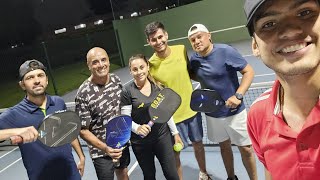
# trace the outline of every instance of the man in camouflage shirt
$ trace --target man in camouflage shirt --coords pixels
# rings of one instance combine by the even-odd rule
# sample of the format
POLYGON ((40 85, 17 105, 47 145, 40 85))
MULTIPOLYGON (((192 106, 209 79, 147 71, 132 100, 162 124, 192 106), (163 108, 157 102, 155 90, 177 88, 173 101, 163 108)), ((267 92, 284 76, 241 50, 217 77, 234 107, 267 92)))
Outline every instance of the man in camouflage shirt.
POLYGON ((120 114, 120 98, 122 90, 122 86, 119 77, 109 72, 110 63, 108 55, 104 49, 98 47, 94 47, 87 52, 87 63, 88 67, 91 72, 91 76, 83 82, 79 89, 75 98, 76 106, 76 111, 81 118, 82 128, 80 135, 88 144, 92 160, 99 180, 114 180, 114 172, 116 172, 117 178, 123 180, 128 179, 127 168, 130 162, 130 154, 128 148, 126 148, 122 151, 121 149, 114 149, 110 147, 105 143, 106 137, 106 129, 105 127, 108 121, 113 117, 120 114), (113 165, 113 159, 120 159, 120 166, 115 168, 113 165))

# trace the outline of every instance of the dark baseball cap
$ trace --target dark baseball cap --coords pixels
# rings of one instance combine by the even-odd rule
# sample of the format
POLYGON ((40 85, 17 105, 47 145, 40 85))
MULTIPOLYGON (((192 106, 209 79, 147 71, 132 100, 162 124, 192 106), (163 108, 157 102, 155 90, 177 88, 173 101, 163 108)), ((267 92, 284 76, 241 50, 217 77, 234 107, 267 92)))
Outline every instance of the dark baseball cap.
MULTIPOLYGON (((247 18, 247 22, 246 26, 248 29, 250 36, 253 36, 254 29, 253 26, 253 17, 257 11, 263 4, 263 3, 267 1, 268 0, 246 0, 244 6, 244 10, 247 18)), ((319 2, 320 4, 320 0, 316 0, 319 2)))
POLYGON ((32 60, 28 60, 26 61, 20 66, 19 71, 20 80, 23 79, 24 75, 31 71, 39 69, 43 69, 41 70, 46 71, 46 67, 39 61, 34 59, 32 60))
POLYGON ((261 7, 261 5, 267 0, 246 0, 244 6, 244 10, 247 18, 247 22, 246 26, 248 29, 250 36, 253 36, 253 32, 254 32, 253 28, 253 24, 252 23, 254 14, 255 14, 259 7, 261 7))

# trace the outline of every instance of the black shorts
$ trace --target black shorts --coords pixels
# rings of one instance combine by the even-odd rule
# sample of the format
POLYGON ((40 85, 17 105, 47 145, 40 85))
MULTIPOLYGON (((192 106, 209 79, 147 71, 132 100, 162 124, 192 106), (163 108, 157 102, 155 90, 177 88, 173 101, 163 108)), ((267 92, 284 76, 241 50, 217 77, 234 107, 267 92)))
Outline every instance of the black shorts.
MULTIPOLYGON (((112 158, 108 156, 104 156, 106 157, 101 157, 93 159, 92 159, 96 172, 97 176, 99 180, 113 180, 114 178, 114 172, 115 168, 113 164, 112 158)), ((120 166, 115 169, 118 169, 127 168, 130 163, 130 156, 129 147, 128 147, 124 149, 122 153, 122 157, 120 159, 120 166)))

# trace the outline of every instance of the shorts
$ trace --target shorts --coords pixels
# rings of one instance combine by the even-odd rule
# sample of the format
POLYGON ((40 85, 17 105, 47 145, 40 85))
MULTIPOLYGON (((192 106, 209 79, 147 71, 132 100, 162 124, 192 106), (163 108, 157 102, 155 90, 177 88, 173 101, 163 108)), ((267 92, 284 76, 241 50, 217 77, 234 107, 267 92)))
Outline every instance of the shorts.
POLYGON ((244 146, 251 145, 251 141, 248 134, 247 129, 247 114, 246 110, 244 110, 238 114, 232 116, 226 117, 217 118, 211 117, 206 115, 207 129, 207 134, 208 138, 210 141, 219 143, 227 140, 230 139, 232 144, 234 144, 238 146, 244 146))
POLYGON ((155 158, 156 156, 159 162, 160 162, 163 173, 165 177, 165 179, 174 180, 179 180, 179 175, 178 177, 176 166, 176 162, 172 159, 175 159, 173 148, 172 138, 171 133, 165 133, 164 135, 159 138, 155 139, 152 143, 140 144, 136 144, 132 143, 132 149, 141 168, 143 173, 144 179, 149 180, 156 180, 156 175, 155 158))
POLYGON ((202 121, 201 113, 197 113, 196 115, 179 123, 176 124, 176 126, 179 132, 179 134, 184 144, 184 150, 188 145, 188 138, 189 138, 191 142, 198 142, 202 141, 203 136, 203 132, 202 121))
MULTIPOLYGON (((114 173, 115 167, 113 166, 113 162, 111 157, 107 156, 103 157, 101 157, 93 159, 92 159, 96 172, 96 174, 99 180, 113 180, 114 178, 114 173)), ((127 168, 130 163, 130 156, 129 147, 128 147, 124 149, 122 155, 120 159, 120 166, 115 169, 127 168)))

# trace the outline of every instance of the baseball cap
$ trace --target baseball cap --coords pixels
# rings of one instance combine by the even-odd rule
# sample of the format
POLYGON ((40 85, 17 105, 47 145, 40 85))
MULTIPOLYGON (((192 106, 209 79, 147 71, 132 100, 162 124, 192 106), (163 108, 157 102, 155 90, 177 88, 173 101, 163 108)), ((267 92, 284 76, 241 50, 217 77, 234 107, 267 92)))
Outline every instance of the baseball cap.
MULTIPOLYGON (((248 29, 250 36, 253 36, 253 32, 254 32, 252 21, 253 21, 253 17, 257 11, 261 6, 263 3, 267 1, 268 0, 246 0, 244 6, 244 10, 247 18, 247 22, 246 26, 248 29)), ((320 0, 317 1, 320 3, 320 0)))
POLYGON ((188 38, 192 35, 198 32, 204 32, 209 33, 208 29, 202 24, 195 24, 191 26, 188 32, 188 38))
POLYGON ((252 22, 254 14, 255 14, 259 7, 261 7, 261 5, 267 0, 246 0, 244 6, 244 10, 247 18, 247 22, 246 26, 248 29, 250 36, 254 35, 253 34, 253 30, 254 31, 252 26, 252 22))
POLYGON ((23 63, 20 67, 19 69, 19 73, 20 79, 23 79, 24 75, 31 71, 39 69, 43 69, 41 70, 46 71, 46 67, 39 61, 34 59, 32 60, 28 60, 23 63))

